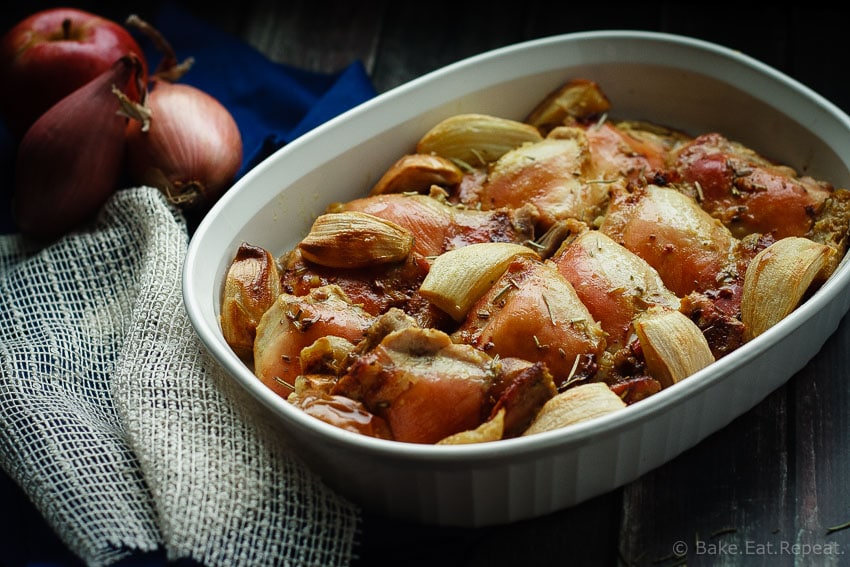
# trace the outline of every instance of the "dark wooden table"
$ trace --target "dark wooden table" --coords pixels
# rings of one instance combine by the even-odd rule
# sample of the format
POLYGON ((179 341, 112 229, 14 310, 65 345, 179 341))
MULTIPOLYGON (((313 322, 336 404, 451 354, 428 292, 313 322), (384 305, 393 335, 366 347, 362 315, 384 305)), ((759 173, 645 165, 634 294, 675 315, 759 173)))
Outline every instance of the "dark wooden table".
MULTIPOLYGON (((485 529, 453 529, 408 525, 366 516, 358 565, 466 566, 521 565, 850 565, 850 507, 850 325, 846 320, 813 361, 754 408, 685 453, 622 488, 546 517, 485 529)), ((380 93, 456 60, 501 46, 549 35, 595 29, 639 29, 689 35, 737 49, 791 75, 850 113, 850 51, 846 39, 846 21, 837 10, 813 9, 804 3, 785 9, 671 2, 606 5, 525 1, 501 6, 471 3, 341 2, 246 0, 213 7, 206 2, 187 0, 181 3, 197 15, 250 43, 274 60, 317 71, 338 71, 356 59, 361 59, 380 93)), ((3 531, 19 534, 24 544, 60 558, 61 547, 48 539, 28 540, 30 530, 44 529, 35 518, 22 525, 4 518, 3 531)), ((145 17, 153 13, 154 3, 77 2, 73 4, 122 19, 132 11, 145 17)), ((11 22, 46 2, 4 6, 3 23, 11 22)), ((27 506, 24 496, 7 486, 12 506, 27 506)), ((11 508, 1 504, 5 518, 11 508)))

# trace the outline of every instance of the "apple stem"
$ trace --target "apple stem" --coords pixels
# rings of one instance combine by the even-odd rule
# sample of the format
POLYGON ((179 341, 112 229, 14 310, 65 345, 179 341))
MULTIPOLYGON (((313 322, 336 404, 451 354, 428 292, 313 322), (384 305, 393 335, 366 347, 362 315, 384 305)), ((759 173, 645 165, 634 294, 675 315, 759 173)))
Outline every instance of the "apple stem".
POLYGON ((70 33, 72 23, 70 18, 65 18, 62 23, 62 30, 64 39, 70 39, 71 34, 70 33))

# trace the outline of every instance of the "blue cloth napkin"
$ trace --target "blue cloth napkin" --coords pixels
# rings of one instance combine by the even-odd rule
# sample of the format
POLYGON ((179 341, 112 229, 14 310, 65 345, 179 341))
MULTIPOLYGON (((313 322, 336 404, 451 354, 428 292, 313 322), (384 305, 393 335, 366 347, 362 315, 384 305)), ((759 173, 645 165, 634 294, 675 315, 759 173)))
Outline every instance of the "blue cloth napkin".
MULTIPOLYGON (((197 87, 214 96, 230 110, 240 128, 245 154, 241 175, 275 150, 316 126, 375 95, 374 89, 360 61, 355 61, 345 69, 333 74, 314 73, 272 62, 253 48, 238 39, 215 30, 174 5, 166 4, 153 24, 171 44, 179 61, 191 56, 196 61, 180 81, 197 87)), ((146 49, 146 57, 154 68, 163 57, 154 47, 142 42, 146 49)))
MULTIPOLYGON (((216 98, 231 112, 239 127, 243 142, 243 164, 238 174, 238 178, 282 146, 331 118, 373 97, 376 93, 362 63, 356 60, 343 69, 329 74, 312 72, 271 61, 260 52, 236 37, 227 34, 171 3, 164 3, 151 24, 170 42, 179 61, 192 57, 195 63, 179 82, 198 87, 216 98)), ((0 216, 0 228, 4 234, 15 231, 9 205, 12 187, 14 144, 4 126, 0 131, 0 173, 4 182, 3 207, 0 216)), ((163 56, 145 36, 134 31, 152 68, 158 65, 163 56)))

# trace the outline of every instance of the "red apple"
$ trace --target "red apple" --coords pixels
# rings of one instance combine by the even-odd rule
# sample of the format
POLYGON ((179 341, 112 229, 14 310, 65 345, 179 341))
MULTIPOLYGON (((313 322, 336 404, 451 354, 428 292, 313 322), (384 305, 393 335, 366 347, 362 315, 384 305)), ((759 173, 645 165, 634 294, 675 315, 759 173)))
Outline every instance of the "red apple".
POLYGON ((51 8, 29 15, 7 31, 0 41, 0 111, 12 135, 20 139, 32 123, 52 105, 105 71, 122 56, 131 52, 144 59, 141 48, 127 29, 118 23, 102 16, 72 8, 51 8))

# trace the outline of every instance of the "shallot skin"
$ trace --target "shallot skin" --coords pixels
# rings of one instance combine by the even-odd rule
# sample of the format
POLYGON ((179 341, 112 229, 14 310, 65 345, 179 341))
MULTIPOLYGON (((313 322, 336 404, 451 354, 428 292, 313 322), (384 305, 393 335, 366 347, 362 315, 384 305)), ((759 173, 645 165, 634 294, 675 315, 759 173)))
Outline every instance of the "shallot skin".
POLYGON ((149 125, 146 131, 144 121, 131 120, 127 128, 127 173, 133 182, 159 188, 173 203, 186 210, 202 210, 214 203, 233 182, 242 164, 243 152, 241 135, 237 124, 230 112, 214 97, 202 90, 189 84, 155 80, 145 103, 150 113, 149 125))
POLYGON ((143 62, 135 55, 129 54, 115 61, 112 67, 47 110, 27 131, 21 141, 16 155, 14 190, 12 205, 15 221, 22 235, 38 240, 52 240, 90 220, 119 186, 123 170, 125 151, 124 135, 128 118, 119 114, 119 101, 112 88, 130 92, 136 87, 143 62))

